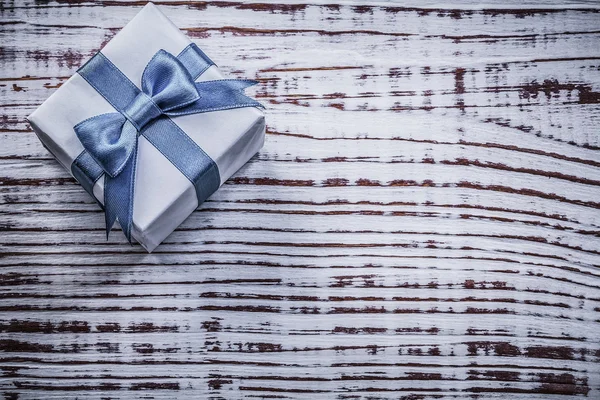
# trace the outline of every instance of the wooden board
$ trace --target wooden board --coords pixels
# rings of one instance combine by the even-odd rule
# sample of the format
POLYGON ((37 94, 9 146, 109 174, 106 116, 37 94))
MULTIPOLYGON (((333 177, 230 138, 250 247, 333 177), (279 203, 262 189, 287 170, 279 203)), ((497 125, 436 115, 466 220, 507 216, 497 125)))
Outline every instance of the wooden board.
POLYGON ((0 389, 5 399, 273 399, 525 399, 600 398, 600 2, 533 2, 512 0, 504 3, 444 2, 239 2, 161 1, 156 4, 231 76, 259 79, 255 94, 267 107, 268 134, 264 149, 149 256, 138 246, 129 246, 116 228, 107 242, 103 231, 104 217, 93 201, 40 144, 24 118, 135 15, 145 1, 53 1, 5 0, 0 7, 0 389))

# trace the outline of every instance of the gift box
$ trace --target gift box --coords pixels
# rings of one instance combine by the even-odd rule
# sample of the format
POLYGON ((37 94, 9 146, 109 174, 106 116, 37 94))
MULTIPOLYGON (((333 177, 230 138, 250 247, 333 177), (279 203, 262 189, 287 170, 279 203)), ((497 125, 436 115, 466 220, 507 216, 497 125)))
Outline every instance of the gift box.
POLYGON ((148 3, 110 42, 85 64, 27 118, 43 144, 98 202, 105 212, 107 234, 116 219, 129 240, 136 239, 149 253, 181 224, 197 207, 242 166, 263 146, 265 131, 264 115, 259 103, 244 95, 243 90, 255 81, 225 79, 214 63, 194 44, 152 3, 148 3))

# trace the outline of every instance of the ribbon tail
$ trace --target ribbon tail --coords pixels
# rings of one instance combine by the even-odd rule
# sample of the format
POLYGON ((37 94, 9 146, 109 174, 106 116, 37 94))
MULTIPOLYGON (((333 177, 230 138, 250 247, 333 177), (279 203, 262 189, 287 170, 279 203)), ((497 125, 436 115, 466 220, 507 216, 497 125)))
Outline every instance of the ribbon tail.
POLYGON ((249 107, 259 107, 264 108, 260 103, 244 94, 243 90, 257 83, 256 81, 248 80, 224 79, 210 81, 196 82, 195 85, 199 95, 199 99, 192 103, 182 107, 169 110, 164 113, 170 116, 176 116, 238 108, 249 107))
POLYGON ((135 173, 137 161, 137 137, 133 153, 120 173, 113 178, 105 174, 104 200, 107 235, 117 219, 128 241, 131 245, 131 234, 133 218, 133 205, 134 193, 135 173))
POLYGON ((260 83, 254 80, 238 79, 224 79, 220 80, 197 82, 195 84, 200 96, 208 99, 212 102, 214 107, 220 107, 224 109, 243 107, 254 106, 265 108, 262 104, 244 94, 244 89, 260 83))
POLYGON ((104 201, 105 221, 106 237, 108 241, 110 232, 117 218, 117 214, 113 204, 112 205, 111 200, 112 196, 110 195, 112 187, 111 182, 112 178, 106 174, 104 176, 104 201))

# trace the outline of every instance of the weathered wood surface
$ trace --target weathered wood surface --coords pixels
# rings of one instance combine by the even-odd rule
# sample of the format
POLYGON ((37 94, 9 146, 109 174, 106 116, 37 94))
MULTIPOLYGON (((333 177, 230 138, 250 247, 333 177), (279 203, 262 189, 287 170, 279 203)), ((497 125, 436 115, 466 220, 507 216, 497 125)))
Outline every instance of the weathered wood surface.
POLYGON ((259 79, 255 93, 268 107, 268 135, 264 149, 151 255, 126 244, 118 231, 105 241, 102 215, 95 204, 39 143, 24 118, 123 26, 145 2, 107 1, 13 1, 4 1, 0 9, 0 266, 0 388, 5 399, 329 398, 344 399, 525 398, 600 398, 600 3, 512 2, 497 5, 463 1, 447 7, 436 3, 297 3, 160 1, 161 8, 231 76, 259 79))

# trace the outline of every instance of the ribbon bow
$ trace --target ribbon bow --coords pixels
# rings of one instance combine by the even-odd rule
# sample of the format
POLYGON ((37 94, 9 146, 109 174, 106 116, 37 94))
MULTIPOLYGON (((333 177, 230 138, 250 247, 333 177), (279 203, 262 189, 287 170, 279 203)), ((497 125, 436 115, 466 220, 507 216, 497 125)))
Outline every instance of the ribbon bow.
MULTIPOLYGON (((74 129, 85 150, 106 175, 104 185, 104 202, 107 237, 115 221, 118 220, 130 244, 133 214, 133 200, 138 142, 138 135, 148 130, 153 130, 147 137, 159 137, 151 143, 158 147, 157 143, 172 147, 178 144, 176 136, 187 135, 171 121, 170 117, 218 110, 262 105, 243 94, 243 89, 258 83, 250 80, 220 80, 200 82, 196 83, 188 70, 178 58, 163 50, 159 50, 149 62, 142 73, 141 90, 125 86, 123 82, 131 82, 123 75, 119 77, 122 88, 106 89, 107 84, 119 86, 119 82, 103 82, 99 84, 83 75, 119 112, 108 113, 95 116, 85 120, 76 125, 74 129), (125 102, 117 97, 122 93, 130 94, 125 102), (167 128, 159 121, 172 123, 167 128), (176 144, 168 144, 170 138, 176 144), (163 137, 173 134, 172 138, 163 137)), ((96 69, 101 73, 107 66, 117 69, 106 57, 101 56, 106 64, 101 64, 104 68, 96 69)), ((198 181, 198 176, 187 177, 194 181, 198 181)), ((187 176, 184 165, 180 170, 187 176)))

